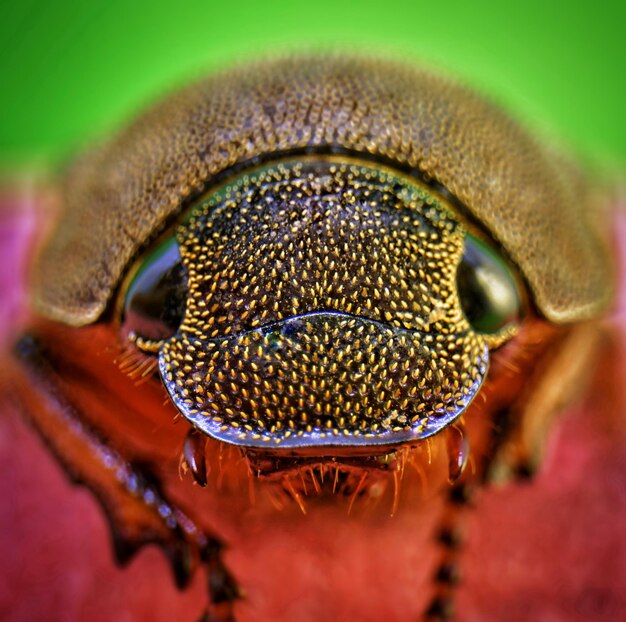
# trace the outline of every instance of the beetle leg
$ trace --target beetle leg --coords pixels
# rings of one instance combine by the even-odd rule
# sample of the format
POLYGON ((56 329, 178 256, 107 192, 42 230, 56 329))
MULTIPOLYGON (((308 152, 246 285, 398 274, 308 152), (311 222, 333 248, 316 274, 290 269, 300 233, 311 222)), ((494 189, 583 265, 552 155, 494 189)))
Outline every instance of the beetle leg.
POLYGON ((467 514, 472 508, 472 502, 477 487, 483 480, 491 465, 491 456, 497 453, 500 446, 507 437, 507 431, 511 428, 508 424, 510 411, 505 409, 495 414, 495 424, 486 442, 488 450, 474 461, 474 471, 471 475, 465 473, 450 486, 436 536, 436 541, 440 548, 440 558, 433 577, 433 595, 424 614, 425 622, 443 622, 454 618, 454 601, 456 590, 461 580, 460 559, 463 549, 463 528, 467 514))
POLYGON ((542 459, 549 430, 559 413, 579 397, 591 379, 589 370, 594 368, 593 361, 597 359, 606 337, 597 324, 589 323, 577 326, 568 331, 554 348, 548 351, 538 363, 523 392, 509 408, 505 416, 501 416, 499 426, 500 430, 499 439, 494 439, 492 450, 487 455, 492 456, 489 467, 485 469, 485 477, 491 481, 505 481, 517 476, 530 476, 535 472, 542 459))
POLYGON ((470 481, 478 485, 487 480, 504 480, 532 474, 540 460, 548 430, 558 413, 570 402, 578 397, 586 385, 590 363, 602 347, 602 332, 596 325, 584 324, 563 333, 555 342, 553 347, 543 350, 533 367, 525 367, 519 359, 525 378, 520 391, 509 396, 491 416, 494 423, 490 433, 485 440, 485 446, 474 464, 475 470, 471 479, 464 476, 451 487, 446 508, 442 517, 437 540, 442 550, 439 565, 434 576, 434 595, 425 613, 425 620, 437 622, 453 618, 453 598, 459 579, 458 565, 461 549, 460 528, 469 505, 472 490, 470 481))
POLYGON ((182 588, 188 584, 199 562, 207 567, 210 604, 207 613, 210 620, 229 622, 234 619, 232 615, 232 604, 238 597, 238 587, 221 560, 222 542, 197 525, 184 511, 169 501, 162 492, 160 484, 153 474, 139 464, 126 460, 81 413, 65 396, 54 369, 40 341, 35 337, 27 335, 17 343, 15 355, 21 364, 12 377, 19 407, 26 415, 72 480, 89 488, 104 510, 110 524, 116 558, 120 565, 126 564, 142 546, 149 543, 157 543, 170 559, 177 585, 182 588))
POLYGON ((470 484, 457 482, 449 490, 447 502, 441 521, 437 537, 438 543, 441 548, 441 555, 438 566, 433 577, 434 583, 434 591, 430 602, 425 612, 424 617, 427 622, 441 622, 452 619, 454 612, 454 595, 460 579, 459 560, 462 549, 461 525, 472 496, 473 491, 470 484))

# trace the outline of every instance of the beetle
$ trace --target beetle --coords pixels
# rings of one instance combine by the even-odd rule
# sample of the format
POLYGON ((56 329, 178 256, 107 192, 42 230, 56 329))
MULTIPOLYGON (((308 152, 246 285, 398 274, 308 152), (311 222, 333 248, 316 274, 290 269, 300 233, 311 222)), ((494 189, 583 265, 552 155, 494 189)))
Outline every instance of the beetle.
POLYGON ((493 104, 442 77, 393 62, 338 56, 288 58, 237 68, 182 91, 151 110, 108 144, 80 159, 65 178, 62 217, 36 260, 33 276, 34 316, 15 346, 10 378, 21 407, 67 472, 91 490, 109 517, 117 559, 127 561, 144 543, 158 543, 170 558, 178 586, 185 586, 201 564, 206 568, 209 586, 206 619, 310 619, 396 615, 398 619, 449 618, 459 552, 457 528, 475 487, 485 482, 534 472, 551 418, 581 382, 599 339, 595 321, 608 308, 612 294, 612 263, 594 190, 577 167, 531 137, 493 104), (376 539, 386 529, 403 535, 419 558, 410 581, 376 539), (255 559, 227 564, 229 529, 261 551, 255 559), (320 550, 346 555, 319 579, 320 550), (280 547, 294 547, 290 559, 280 547))

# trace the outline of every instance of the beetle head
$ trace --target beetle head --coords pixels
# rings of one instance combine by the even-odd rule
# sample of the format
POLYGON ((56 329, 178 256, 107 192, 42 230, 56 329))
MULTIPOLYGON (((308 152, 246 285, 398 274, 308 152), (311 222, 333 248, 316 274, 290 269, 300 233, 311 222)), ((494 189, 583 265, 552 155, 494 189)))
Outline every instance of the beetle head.
MULTIPOLYGON (((161 376, 177 408, 194 426, 216 438, 248 447, 384 446, 426 438, 461 415, 478 390, 488 366, 488 351, 509 338, 520 298, 506 294, 505 323, 492 330, 490 296, 515 282, 505 267, 503 278, 482 278, 501 260, 493 260, 485 240, 491 240, 519 270, 539 313, 555 323, 577 322, 598 315, 610 300, 610 258, 594 220, 591 193, 579 172, 533 140, 496 107, 467 90, 431 74, 388 62, 330 56, 287 59, 248 67, 202 82, 163 103, 107 146, 81 161, 68 177, 65 216, 60 231, 42 253, 36 272, 36 301, 44 316, 79 327, 100 320, 133 259, 177 217, 175 237, 156 253, 173 261, 169 271, 141 265, 127 292, 143 293, 143 274, 166 284, 166 318, 160 316, 147 334, 126 326, 139 348, 158 354, 161 376)), ((125 321, 137 307, 124 303, 125 321)))
POLYGON ((488 367, 488 346, 498 345, 514 334, 520 306, 515 280, 501 264, 499 273, 484 273, 485 265, 468 266, 473 277, 482 270, 487 283, 473 285, 459 266, 467 264, 466 229, 445 200, 418 180, 380 166, 343 158, 313 156, 271 164, 242 174, 210 192, 186 213, 175 231, 139 267, 125 289, 123 328, 141 349, 158 353, 161 378, 178 409, 196 428, 217 439, 250 448, 326 451, 349 446, 385 447, 430 437, 460 416, 477 393, 488 367), (490 332, 480 332, 467 320, 491 316, 490 332))

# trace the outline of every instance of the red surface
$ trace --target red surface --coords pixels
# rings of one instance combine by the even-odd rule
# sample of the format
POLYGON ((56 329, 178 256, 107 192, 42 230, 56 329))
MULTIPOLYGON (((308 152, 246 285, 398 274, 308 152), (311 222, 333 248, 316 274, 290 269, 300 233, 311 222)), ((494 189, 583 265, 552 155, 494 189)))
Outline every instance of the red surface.
MULTIPOLYGON (((626 304, 609 321, 615 336, 616 358, 604 361, 602 372, 585 402, 569 412, 554 431, 549 454, 538 476, 532 482, 483 491, 469 520, 469 542, 464 558, 464 583, 459 591, 457 607, 459 622, 520 621, 626 621, 626 304)), ((0 619, 14 621, 197 620, 206 594, 201 574, 186 593, 175 590, 165 558, 155 549, 144 549, 125 571, 113 566, 107 525, 96 504, 85 490, 71 486, 34 434, 14 413, 6 408, 0 417, 0 571, 0 619)), ((356 618, 351 603, 384 597, 376 592, 381 582, 370 557, 383 560, 377 572, 420 575, 418 565, 427 563, 411 538, 411 517, 404 514, 383 523, 374 542, 362 547, 352 534, 362 528, 355 517, 326 525, 332 533, 318 533, 324 523, 323 509, 308 520, 313 529, 309 545, 302 541, 302 530, 282 517, 274 529, 244 529, 233 525, 223 530, 231 545, 226 561, 248 589, 247 599, 239 612, 241 620, 273 619, 257 612, 270 611, 282 601, 272 602, 272 586, 289 576, 289 564, 299 563, 300 573, 309 576, 311 591, 293 595, 290 611, 281 611, 287 620, 367 619, 367 605, 356 618), (330 581, 342 586, 342 577, 357 590, 339 598, 335 604, 316 601, 314 595, 330 581), (339 558, 337 542, 343 537, 350 544, 339 558)), ((3 323, 14 316, 6 301, 19 299, 19 274, 15 259, 29 221, 19 212, 4 211, 0 220, 2 305, 0 309, 3 323)), ((411 608, 400 602, 389 606, 387 620, 415 620, 411 608)), ((410 602, 412 582, 398 588, 394 598, 410 602)), ((619 227, 626 248, 626 220, 619 227)))

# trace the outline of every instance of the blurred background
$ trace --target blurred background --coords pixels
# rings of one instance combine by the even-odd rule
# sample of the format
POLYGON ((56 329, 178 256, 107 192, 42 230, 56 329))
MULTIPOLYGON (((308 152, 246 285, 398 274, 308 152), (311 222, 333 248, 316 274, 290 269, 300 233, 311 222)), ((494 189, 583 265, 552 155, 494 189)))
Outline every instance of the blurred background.
POLYGON ((363 0, 359 2, 278 0, 263 2, 254 0, 185 2, 100 0, 82 1, 73 0, 5 2, 0 10, 0 76, 3 94, 0 100, 0 165, 5 171, 40 166, 58 166, 80 148, 109 133, 166 92, 208 72, 248 58, 295 49, 338 49, 368 53, 378 51, 439 66, 486 92, 512 110, 528 124, 556 136, 599 170, 616 170, 626 161, 625 4, 620 2, 548 2, 537 0, 515 3, 451 0, 436 3, 419 0, 363 0))

